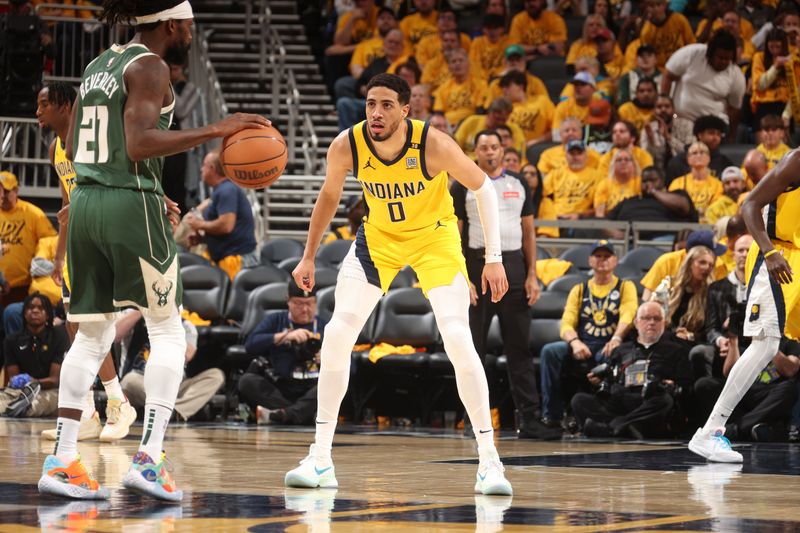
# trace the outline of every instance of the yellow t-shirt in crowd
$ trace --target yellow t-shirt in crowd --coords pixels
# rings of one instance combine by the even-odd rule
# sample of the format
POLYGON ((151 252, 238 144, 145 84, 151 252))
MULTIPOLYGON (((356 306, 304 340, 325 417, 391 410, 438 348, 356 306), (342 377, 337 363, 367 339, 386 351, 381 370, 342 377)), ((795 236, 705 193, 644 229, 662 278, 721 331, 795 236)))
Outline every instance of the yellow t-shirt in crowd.
POLYGON ((588 115, 589 110, 589 106, 579 106, 574 99, 570 99, 559 102, 555 109, 552 126, 552 130, 557 130, 564 119, 571 117, 576 118, 583 123, 588 115))
POLYGON ((434 9, 426 15, 418 12, 406 16, 399 22, 399 28, 403 33, 405 41, 405 49, 409 54, 414 55, 416 51, 416 46, 422 38, 438 33, 437 24, 438 12, 434 9))
MULTIPOLYGON (((666 253, 657 258, 653 265, 646 275, 641 280, 641 285, 649 290, 654 291, 665 277, 669 276, 673 279, 677 276, 679 269, 687 254, 686 249, 666 253)), ((715 280, 723 279, 729 272, 722 258, 718 257, 716 259, 713 275, 715 280)))
MULTIPOLYGON (((579 39, 570 46, 565 62, 568 65, 573 65, 578 58, 583 57, 597 57, 597 44, 591 41, 585 42, 581 39, 579 39)), ((619 45, 615 45, 613 58, 610 63, 614 66, 616 60, 621 62, 624 57, 619 45)))
POLYGON ((739 206, 736 201, 724 194, 719 198, 710 204, 705 213, 705 219, 710 224, 714 224, 722 217, 735 215, 738 211, 739 206))
POLYGON ((344 225, 336 228, 327 235, 324 240, 322 244, 327 244, 334 241, 339 240, 355 240, 355 234, 351 233, 349 225, 344 225))
POLYGON ((668 191, 685 190, 690 197, 695 207, 700 215, 700 223, 705 221, 704 215, 707 208, 723 194, 723 189, 722 182, 709 174, 707 178, 701 180, 693 179, 691 172, 674 179, 670 184, 668 191))
POLYGON ((351 73, 354 66, 358 66, 364 69, 374 60, 385 56, 383 41, 382 37, 372 37, 364 40, 357 44, 350 61, 349 65, 351 73))
MULTIPOLYGON (((596 88, 595 97, 603 96, 610 101, 613 101, 616 91, 615 81, 609 77, 603 77, 596 81, 596 88)), ((560 101, 570 100, 574 100, 574 85, 571 83, 567 83, 562 90, 560 94, 560 101)))
POLYGON ((588 167, 578 172, 572 171, 567 165, 548 174, 544 181, 543 196, 552 197, 557 215, 581 214, 591 210, 593 206, 594 191, 601 178, 596 170, 588 167))
POLYGON ((443 84, 452 78, 451 74, 447 66, 446 58, 442 55, 439 56, 435 57, 426 64, 422 70, 421 83, 426 84, 430 87, 431 94, 443 84))
POLYGON ((636 106, 632 101, 628 101, 619 107, 618 112, 620 118, 629 122, 635 125, 640 134, 644 134, 643 130, 644 126, 654 120, 655 113, 654 109, 647 109, 636 106))
POLYGON ((51 223, 42 210, 33 204, 23 200, 18 200, 15 208, 10 211, 0 211, 0 240, 4 252, 0 260, 0 268, 12 288, 31 284, 30 265, 40 239, 57 235, 56 231, 51 223))
POLYGON ((523 11, 517 14, 512 20, 509 34, 510 38, 510 42, 528 46, 536 46, 553 42, 561 41, 566 42, 567 38, 567 33, 566 24, 563 18, 555 12, 548 10, 544 10, 541 14, 538 20, 532 19, 527 12, 523 11))
POLYGON ((449 123, 456 126, 460 121, 473 114, 483 103, 488 89, 485 81, 471 74, 463 84, 452 78, 441 85, 434 93, 434 111, 443 112, 449 123))
MULTIPOLYGON (((637 67, 637 53, 639 48, 642 44, 641 40, 637 38, 629 43, 625 50, 623 64, 623 68, 622 73, 624 73, 634 69, 637 67)), ((660 86, 658 89, 660 90, 660 86)))
MULTIPOLYGON (((778 102, 787 103, 790 99, 790 91, 785 68, 779 69, 777 78, 773 82, 766 90, 759 90, 759 82, 767 71, 764 61, 764 52, 757 52, 753 55, 751 71, 752 81, 752 92, 751 101, 753 104, 778 102)), ((792 55, 795 77, 800 83, 800 61, 797 60, 796 56, 792 55)))
POLYGON ((769 170, 773 169, 777 164, 792 148, 781 142, 776 148, 772 149, 767 148, 763 143, 759 144, 756 149, 764 154, 767 160, 769 170))
MULTIPOLYGON (((462 149, 470 158, 474 158, 474 144, 475 136, 482 131, 488 129, 486 125, 486 119, 487 115, 471 115, 463 120, 454 133, 454 138, 462 149)), ((512 123, 506 123, 511 131, 514 143, 514 147, 524 156, 526 147, 525 136, 520 127, 512 123)))
MULTIPOLYGON (((744 17, 740 17, 740 35, 743 41, 750 41, 754 34, 754 29, 752 23, 744 17)), ((711 31, 709 35, 713 35, 718 30, 723 27, 720 18, 716 18, 712 25, 711 31)), ((707 19, 703 18, 698 24, 695 36, 699 37, 707 25, 707 19)))
POLYGON ((537 96, 524 102, 515 103, 511 114, 508 119, 509 123, 518 125, 524 133, 526 141, 531 141, 542 137, 550 132, 555 107, 548 98, 541 96, 537 96))
POLYGON ((655 47, 659 68, 663 68, 670 56, 676 51, 686 45, 695 43, 696 41, 689 22, 682 14, 673 12, 669 14, 667 19, 662 25, 658 26, 649 21, 645 22, 640 35, 641 44, 648 44, 655 47))
MULTIPOLYGON (((635 145, 629 149, 634 159, 638 165, 640 171, 649 166, 653 165, 653 159, 649 152, 635 145)), ((597 168, 601 175, 605 177, 609 175, 611 161, 614 156, 619 150, 619 148, 613 147, 600 158, 597 168)))
MULTIPOLYGON (((577 284, 570 290, 562 317, 560 331, 562 337, 566 331, 577 331, 583 298, 581 294, 583 284, 577 284)), ((620 305, 618 323, 632 324, 638 305, 638 298, 636 286, 629 280, 623 280, 620 286, 620 305)), ((588 281, 588 286, 591 293, 597 299, 605 298, 616 285, 619 280, 618 276, 612 276, 610 283, 602 285, 596 284, 593 279, 588 281)))
MULTIPOLYGON (((62 298, 62 291, 61 287, 57 285, 50 275, 45 275, 32 278, 28 293, 31 294, 38 292, 46 296, 55 307, 62 298)), ((58 236, 53 236, 40 239, 34 256, 53 261, 55 258, 58 236)))
MULTIPOLYGON (((526 71, 526 78, 527 84, 526 93, 529 98, 537 96, 543 96, 549 98, 549 94, 546 87, 541 79, 534 75, 526 71)), ((489 84, 488 94, 484 107, 488 109, 489 106, 493 100, 504 96, 503 90, 500 86, 500 76, 492 80, 489 84)))
MULTIPOLYGON (((356 44, 364 40, 373 36, 375 32, 377 24, 377 19, 379 7, 374 5, 369 12, 367 17, 358 20, 353 24, 351 32, 351 44, 356 44)), ((353 12, 351 11, 343 14, 338 21, 336 31, 337 33, 342 30, 353 16, 353 12)))
POLYGON ((504 64, 504 54, 505 48, 511 44, 507 35, 503 35, 496 43, 491 43, 487 36, 479 36, 474 39, 470 45, 469 58, 471 70, 479 69, 482 76, 486 79, 496 75, 503 70, 504 64))
MULTIPOLYGON (((443 56, 441 40, 439 34, 435 33, 427 36, 420 40, 417 44, 415 52, 415 56, 419 65, 423 67, 431 60, 438 56, 443 56)), ((469 52, 471 47, 471 40, 465 33, 459 34, 461 48, 469 52)))
POLYGON ((601 180, 598 184, 595 190, 593 202, 594 208, 596 212, 600 209, 606 214, 614 208, 619 203, 625 199, 637 196, 641 193, 641 178, 637 176, 623 184, 611 177, 601 180))
MULTIPOLYGON (((545 150, 541 153, 537 166, 540 173, 544 176, 555 170, 566 166, 566 150, 564 144, 552 147, 545 150)), ((601 155, 591 148, 587 148, 587 167, 597 169, 601 155)))

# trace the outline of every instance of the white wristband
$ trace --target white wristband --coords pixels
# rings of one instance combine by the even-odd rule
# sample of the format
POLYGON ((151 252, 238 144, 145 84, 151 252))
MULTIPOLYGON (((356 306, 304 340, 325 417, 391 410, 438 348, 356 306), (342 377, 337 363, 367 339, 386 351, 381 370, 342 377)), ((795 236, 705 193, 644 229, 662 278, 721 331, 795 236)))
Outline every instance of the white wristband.
POLYGON ((480 220, 483 231, 485 244, 485 260, 486 264, 502 262, 502 252, 500 236, 499 209, 496 193, 489 177, 485 175, 485 180, 481 187, 473 191, 475 196, 480 220))

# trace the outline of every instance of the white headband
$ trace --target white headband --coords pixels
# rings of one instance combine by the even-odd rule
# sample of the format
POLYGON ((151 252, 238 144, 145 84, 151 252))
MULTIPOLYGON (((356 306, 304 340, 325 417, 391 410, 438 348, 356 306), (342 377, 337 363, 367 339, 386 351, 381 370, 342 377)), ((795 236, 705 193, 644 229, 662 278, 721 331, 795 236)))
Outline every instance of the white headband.
POLYGON ((170 20, 181 20, 194 18, 192 8, 188 0, 184 0, 183 2, 171 8, 162 11, 147 15, 134 17, 137 25, 138 25, 170 20))

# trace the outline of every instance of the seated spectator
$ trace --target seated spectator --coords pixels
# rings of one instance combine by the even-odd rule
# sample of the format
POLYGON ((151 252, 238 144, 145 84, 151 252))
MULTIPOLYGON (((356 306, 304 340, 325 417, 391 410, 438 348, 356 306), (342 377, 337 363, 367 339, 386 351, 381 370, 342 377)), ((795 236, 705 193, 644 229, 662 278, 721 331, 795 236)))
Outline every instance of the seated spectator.
POLYGON ((2 245, 2 256, 0 256, 0 270, 4 274, 10 288, 3 296, 3 305, 21 301, 27 296, 31 282, 30 268, 39 240, 43 238, 57 236, 56 232, 48 218, 40 208, 29 202, 19 199, 19 186, 16 176, 10 172, 4 171, 0 173, 0 185, 2 189, 2 198, 0 198, 0 220, 3 230, 0 234, 0 241, 2 245))
POLYGON ((690 23, 683 14, 671 12, 668 8, 668 0, 647 0, 645 12, 646 21, 641 29, 640 38, 641 44, 652 46, 656 50, 658 68, 662 68, 666 65, 668 60, 678 49, 696 42, 690 23))
POLYGON ((657 67, 657 60, 655 50, 651 45, 640 45, 636 52, 636 67, 624 73, 620 78, 618 83, 616 103, 619 107, 633 99, 638 87, 640 81, 645 80, 651 80, 656 83, 656 87, 659 87, 662 76, 657 67))
POLYGON ((563 55, 567 36, 566 24, 563 18, 555 12, 546 9, 546 0, 524 0, 524 10, 517 14, 512 20, 510 30, 510 42, 522 45, 525 50, 527 59, 531 60, 540 57, 554 55, 563 55))
POLYGON ((210 257, 232 280, 241 269, 256 267, 259 263, 259 258, 256 252, 255 227, 252 209, 243 190, 232 182, 225 176, 219 158, 219 151, 213 150, 204 159, 201 174, 204 183, 213 188, 210 202, 200 214, 188 216, 187 224, 196 232, 203 232, 210 257))
POLYGON ((585 17, 583 25, 582 36, 571 44, 568 51, 565 62, 569 66, 574 66, 576 60, 580 57, 588 56, 589 57, 597 57, 597 44, 595 40, 602 30, 607 28, 604 18, 599 15, 592 14, 585 17))
POLYGON ((361 225, 366 212, 365 205, 362 194, 354 194, 349 197, 346 203, 348 224, 333 228, 326 238, 324 239, 324 243, 329 243, 338 240, 355 240, 358 229, 361 225))
POLYGON ((588 158, 583 140, 572 140, 567 145, 567 165, 548 174, 544 181, 544 195, 553 198, 556 211, 559 219, 576 220, 582 218, 588 218, 594 216, 593 197, 596 186, 601 179, 601 175, 594 169, 587 167, 588 158))
POLYGON ((624 71, 624 57, 616 41, 614 34, 608 29, 602 29, 595 39, 597 50, 597 60, 601 66, 601 73, 608 78, 612 84, 611 91, 606 96, 612 100, 615 96, 615 90, 617 81, 624 71))
POLYGON ((634 155, 625 147, 617 151, 611 159, 611 165, 608 177, 601 177, 594 193, 593 204, 596 217, 602 218, 622 201, 628 198, 636 196, 641 192, 641 186, 640 167, 636 161, 634 155))
POLYGON ((592 383, 601 386, 595 394, 579 392, 572 398, 571 405, 576 418, 585 435, 589 437, 620 437, 629 436, 639 439, 656 436, 661 432, 676 402, 691 385, 691 381, 686 348, 665 336, 666 322, 663 308, 656 302, 644 302, 636 312, 635 325, 637 332, 636 340, 620 344, 610 355, 608 365, 621 370, 609 376, 598 369, 597 373, 591 372, 586 376, 592 383))
POLYGON ((696 246, 702 246, 713 251, 716 256, 713 272, 713 281, 724 278, 729 272, 722 258, 727 251, 726 246, 719 244, 715 241, 713 232, 706 230, 698 230, 690 233, 686 241, 685 248, 666 253, 657 258, 652 267, 640 282, 644 289, 642 296, 642 301, 650 301, 653 292, 667 275, 674 279, 678 274, 680 267, 684 262, 688 252, 696 246))
POLYGON ((394 71, 397 75, 408 83, 409 87, 413 88, 421 83, 421 71, 413 58, 409 57, 407 61, 399 65, 394 71))
POLYGON ((487 106, 494 100, 503 96, 503 91, 500 85, 500 81, 504 75, 512 71, 524 72, 528 84, 526 89, 528 97, 534 97, 538 95, 550 98, 548 91, 542 80, 528 71, 526 67, 525 54, 524 49, 519 45, 513 44, 505 48, 504 55, 504 65, 502 69, 494 75, 489 84, 487 99, 485 106, 487 106))
POLYGON ((634 99, 623 104, 619 107, 618 112, 621 119, 634 125, 637 130, 642 131, 644 127, 655 119, 655 106, 657 98, 657 87, 655 82, 650 79, 641 79, 637 86, 634 99))
POLYGON ((436 0, 414 0, 414 12, 405 16, 400 22, 399 27, 405 37, 405 43, 404 48, 410 55, 415 56, 417 44, 424 38, 437 33, 437 25, 438 13, 435 8, 436 0))
POLYGON ((408 118, 425 121, 429 119, 432 108, 432 98, 429 86, 422 84, 419 84, 411 86, 410 106, 408 118))
POLYGON ((377 20, 379 9, 374 0, 355 0, 355 8, 341 15, 338 19, 332 45, 325 50, 325 67, 326 79, 331 90, 335 81, 348 73, 347 67, 357 44, 374 36, 377 26, 377 20))
MULTIPOLYGON (((584 139, 588 148, 594 150, 599 154, 605 154, 613 148, 613 132, 612 125, 613 110, 609 101, 604 98, 596 96, 592 98, 588 107, 588 115, 584 121, 586 126, 584 133, 584 139)), ((600 160, 598 160, 598 169, 600 165, 600 160)))
POLYGON ((502 163, 505 169, 509 171, 517 174, 521 172, 522 164, 522 157, 520 153, 512 148, 504 149, 504 153, 502 163))
POLYGON ((426 63, 423 68, 422 73, 421 82, 430 86, 432 93, 452 77, 447 65, 447 56, 454 50, 460 49, 457 32, 453 30, 448 30, 441 33, 441 53, 426 63))
POLYGON ((779 116, 773 115, 766 115, 761 118, 760 124, 761 138, 761 143, 755 148, 763 153, 767 159, 768 165, 768 170, 774 168, 781 159, 790 151, 790 147, 783 142, 786 133, 783 121, 779 116))
MULTIPOLYGON (((742 164, 746 181, 746 189, 752 189, 766 174, 769 170, 767 159, 763 152, 756 149, 752 149, 747 152, 742 164)), ((740 207, 747 193, 745 192, 739 196, 737 202, 740 207)))
MULTIPOLYGON (((655 112, 652 120, 643 127, 640 139, 640 146, 649 152, 653 158, 654 166, 664 169, 669 161, 677 154, 683 154, 685 146, 689 144, 695 139, 688 122, 676 120, 672 99, 665 95, 661 95, 656 98, 655 112)), ((712 149, 712 162, 715 153, 712 149)))
MULTIPOLYGON (((656 167, 652 166, 643 169, 641 177, 641 190, 640 195, 633 196, 622 200, 605 215, 610 220, 635 221, 696 222, 697 217, 690 198, 685 191, 668 192, 665 187, 663 172, 656 167)), ((662 237, 664 233, 652 232, 642 232, 639 237, 646 240, 662 237)), ((606 230, 611 238, 623 238, 623 235, 606 230)))
POLYGON ((608 241, 600 240, 593 245, 589 261, 593 274, 591 279, 573 287, 568 296, 561 322, 560 341, 546 344, 541 351, 541 376, 542 414, 546 425, 556 426, 563 416, 564 380, 569 381, 571 385, 585 385, 587 372, 609 355, 622 343, 630 328, 637 304, 637 293, 635 285, 629 280, 620 280, 614 273, 618 260, 613 247, 608 241))
POLYGON ((512 71, 503 76, 500 83, 506 98, 512 102, 513 110, 508 118, 508 122, 516 125, 523 131, 527 146, 531 146, 540 142, 545 142, 551 140, 551 127, 553 115, 555 109, 549 98, 542 96, 536 96, 532 98, 527 95, 527 80, 524 73, 512 71))
POLYGON ((722 174, 722 178, 723 194, 716 200, 710 204, 706 212, 706 221, 711 224, 715 224, 722 217, 735 215, 739 209, 738 197, 744 192, 746 186, 744 177, 739 167, 732 166, 725 169, 722 174))
POLYGON ((750 64, 756 51, 755 47, 750 40, 753 35, 753 28, 747 20, 740 17, 733 4, 723 4, 722 15, 718 20, 719 24, 715 23, 714 26, 718 26, 712 31, 723 29, 735 37, 739 44, 736 61, 737 65, 746 65, 750 64))
POLYGON ((673 84, 679 81, 673 95, 675 111, 681 119, 693 122, 702 116, 711 115, 721 118, 729 128, 731 135, 735 137, 738 117, 746 87, 744 75, 735 62, 737 50, 736 38, 724 30, 718 30, 708 44, 692 44, 684 47, 674 53, 667 63, 661 87, 661 94, 671 94, 673 84))
POLYGON ((791 89, 787 73, 787 65, 792 65, 795 79, 800 79, 800 66, 791 52, 791 47, 786 33, 781 28, 774 28, 766 34, 766 43, 763 50, 755 53, 753 57, 751 74, 752 84, 751 106, 755 123, 759 124, 762 117, 769 115, 781 115, 791 97, 791 89))
MULTIPOLYGON (((604 65, 600 64, 599 58, 584 56, 578 58, 575 63, 575 74, 584 72, 591 75, 595 81, 595 97, 601 97, 611 101, 615 92, 615 80, 609 76, 604 65)), ((560 101, 570 100, 574 98, 574 86, 571 84, 566 84, 559 95, 560 101)))
MULTIPOLYGON (((559 102, 555 109, 552 127, 554 131, 559 128, 562 121, 569 117, 577 118, 584 124, 589 114, 589 105, 592 100, 596 87, 596 82, 593 76, 586 72, 578 72, 572 79, 570 83, 573 85, 574 93, 574 98, 559 102)), ((554 137, 555 142, 561 140, 554 137)))
MULTIPOLYGON (((458 32, 458 24, 457 13, 452 9, 442 5, 437 14, 437 33, 429 35, 421 39, 417 44, 415 51, 415 57, 418 63, 423 69, 433 60, 437 57, 442 57, 444 53, 442 38, 445 32, 458 32)), ((469 52, 471 45, 471 40, 465 33, 457 33, 456 40, 464 51, 469 52)))
POLYGON ((70 346, 64 328, 53 326, 53 310, 49 300, 41 294, 33 293, 26 298, 23 305, 24 327, 20 332, 7 336, 4 341, 4 368, 6 387, 0 390, 0 413, 4 413, 9 406, 22 397, 24 387, 32 382, 39 384, 40 391, 31 397, 29 405, 17 416, 34 417, 48 417, 56 415, 58 408, 58 391, 60 370, 64 355, 70 346))
MULTIPOLYGON (((726 128, 725 122, 714 116, 704 116, 697 119, 691 129, 695 139, 690 140, 687 145, 695 140, 699 141, 706 145, 710 152, 709 170, 712 176, 719 177, 724 169, 733 165, 732 161, 719 150, 726 128)), ((675 179, 691 171, 691 167, 688 162, 687 152, 684 150, 670 159, 666 165, 667 181, 668 186, 675 179)), ((681 137, 685 138, 687 122, 676 119, 673 122, 673 136, 677 136, 674 130, 679 129, 681 137)))
POLYGON ((492 101, 487 110, 487 114, 477 114, 469 116, 462 121, 455 133, 454 138, 462 149, 470 158, 474 158, 474 146, 476 134, 488 129, 496 130, 499 126, 507 126, 511 132, 512 140, 511 146, 519 151, 525 150, 525 135, 518 125, 507 123, 513 110, 513 105, 507 98, 501 97, 492 101))
POLYGON ((443 112, 450 123, 456 125, 465 118, 475 113, 485 100, 487 89, 487 83, 471 72, 467 52, 462 49, 451 50, 447 57, 447 62, 451 77, 434 92, 434 110, 443 112))
POLYGON ((481 76, 485 79, 498 75, 504 68, 504 57, 506 48, 511 44, 505 29, 505 21, 501 15, 493 14, 488 14, 483 17, 482 25, 483 35, 474 38, 470 46, 469 59, 474 69, 481 72, 481 76))
POLYGON ((443 113, 438 111, 433 111, 430 115, 428 122, 430 126, 435 128, 452 137, 453 136, 452 127, 447 119, 443 113))
POLYGON ((742 18, 736 10, 734 2, 726 1, 721 2, 710 2, 706 4, 706 9, 705 16, 698 24, 695 34, 698 42, 703 43, 707 42, 713 33, 722 28, 726 29, 735 36, 740 36, 744 39, 749 41, 753 36, 755 32, 752 23, 746 18, 742 18), (730 12, 731 16, 726 17, 730 12))
POLYGON ((624 120, 620 120, 615 122, 612 128, 612 139, 613 147, 602 156, 597 167, 601 175, 605 176, 609 175, 612 159, 619 150, 626 150, 633 156, 640 168, 644 168, 652 165, 653 161, 649 153, 635 145, 637 138, 638 132, 635 126, 631 123, 624 120))
POLYGON ((672 181, 669 187, 670 191, 681 189, 686 191, 690 196, 699 216, 700 222, 705 222, 705 210, 724 193, 722 183, 716 178, 712 176, 709 170, 710 154, 706 145, 698 141, 689 146, 688 153, 688 160, 691 167, 690 172, 672 181))
MULTIPOLYGON (((538 171, 534 165, 528 163, 522 166, 521 173, 528 185, 531 195, 533 207, 534 220, 556 220, 556 213, 552 198, 546 198, 543 194, 543 185, 542 180, 538 171)), ((553 237, 558 237, 559 233, 557 227, 549 227, 536 224, 535 229, 536 236, 553 237)))
MULTIPOLYGON (((143 409, 145 405, 145 389, 144 374, 150 352, 150 344, 146 324, 139 310, 129 309, 116 322, 116 340, 126 346, 125 363, 121 383, 122 389, 132 406, 138 409, 143 409)), ((174 418, 179 421, 186 421, 192 418, 207 420, 211 419, 208 411, 196 417, 197 414, 207 406, 214 395, 224 386, 225 380, 224 373, 218 368, 209 368, 192 377, 184 377, 179 387, 173 413, 174 418)), ((186 340, 185 365, 192 361, 197 351, 198 332, 194 325, 184 318, 182 322, 186 340)))
MULTIPOLYGON (((561 122, 558 133, 553 130, 553 137, 560 139, 561 144, 547 149, 541 153, 537 166, 540 173, 545 177, 551 172, 555 170, 563 167, 567 164, 566 155, 566 147, 569 142, 573 140, 581 140, 583 135, 581 121, 576 118, 568 117, 561 122)), ((587 160, 587 167, 596 168, 601 156, 591 148, 586 148, 587 160)))
POLYGON ((284 424, 309 425, 313 423, 317 405, 317 384, 319 372, 319 352, 326 323, 317 315, 315 291, 303 291, 292 281, 288 282, 288 311, 279 311, 267 315, 248 337, 245 346, 248 354, 256 358, 239 381, 238 387, 241 399, 256 412, 257 424, 284 424))

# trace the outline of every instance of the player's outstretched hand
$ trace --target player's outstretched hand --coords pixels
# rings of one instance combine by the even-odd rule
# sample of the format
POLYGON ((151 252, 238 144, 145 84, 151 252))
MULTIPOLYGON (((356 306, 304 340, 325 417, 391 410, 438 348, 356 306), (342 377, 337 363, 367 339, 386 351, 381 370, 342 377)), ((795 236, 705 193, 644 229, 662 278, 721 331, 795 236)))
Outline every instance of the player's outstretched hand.
POLYGON ((782 284, 786 284, 791 283, 793 274, 792 270, 781 253, 774 253, 766 257, 765 261, 769 274, 777 281, 782 284))
POLYGON ((508 283, 505 271, 502 263, 488 263, 484 266, 481 277, 482 287, 482 294, 486 294, 488 287, 491 291, 491 298, 492 302, 499 302, 508 290, 508 283))
POLYGON ((298 287, 306 291, 311 291, 315 285, 315 281, 314 277, 315 273, 315 265, 313 259, 302 259, 293 271, 292 275, 298 287))
POLYGON ((218 122, 215 124, 216 132, 219 137, 226 137, 244 129, 253 128, 265 128, 271 126, 271 121, 259 115, 247 113, 235 113, 218 122))

